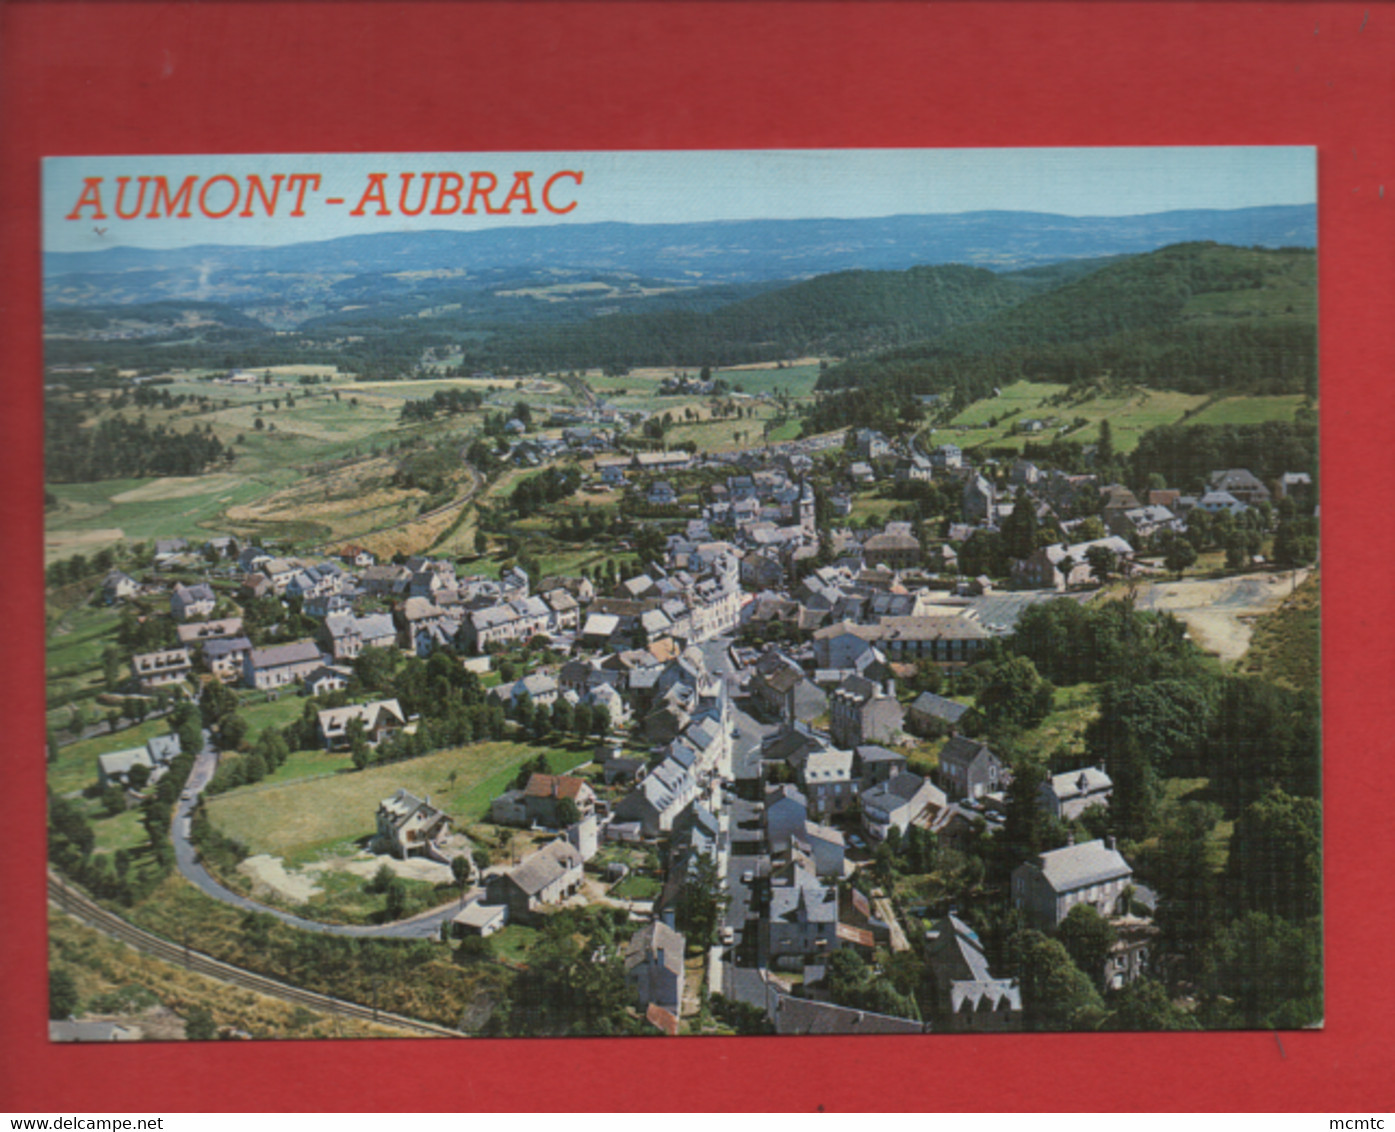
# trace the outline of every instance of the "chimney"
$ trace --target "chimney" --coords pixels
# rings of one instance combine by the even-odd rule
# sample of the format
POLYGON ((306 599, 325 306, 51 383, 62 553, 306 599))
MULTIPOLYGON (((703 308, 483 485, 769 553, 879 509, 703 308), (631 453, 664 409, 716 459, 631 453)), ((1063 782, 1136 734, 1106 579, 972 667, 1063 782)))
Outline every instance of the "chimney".
POLYGON ((1117 843, 1116 836, 1110 835, 1108 838, 1108 848, 1112 851, 1117 851, 1116 847, 1117 843))
POLYGON ((1075 836, 1073 831, 1068 833, 1067 842, 1067 847, 1073 847, 1075 844, 1075 836))

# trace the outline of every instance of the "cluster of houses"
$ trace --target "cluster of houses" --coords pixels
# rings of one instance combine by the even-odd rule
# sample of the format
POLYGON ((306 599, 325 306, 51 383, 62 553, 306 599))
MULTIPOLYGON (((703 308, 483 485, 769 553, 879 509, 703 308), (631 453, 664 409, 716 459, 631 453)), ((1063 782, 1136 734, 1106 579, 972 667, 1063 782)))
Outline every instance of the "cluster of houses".
MULTIPOLYGON (((302 560, 218 539, 193 552, 182 540, 160 540, 156 565, 224 562, 241 598, 293 600, 319 627, 304 639, 257 647, 208 581, 166 588, 179 644, 131 657, 134 680, 145 691, 189 680, 196 673, 258 689, 299 688, 312 694, 344 687, 364 650, 386 647, 424 656, 443 649, 474 666, 483 655, 542 638, 566 659, 493 688, 514 715, 523 703, 603 707, 614 731, 628 730, 639 757, 603 745, 592 778, 539 772, 493 800, 489 820, 552 835, 523 860, 483 876, 482 893, 453 920, 456 933, 486 935, 585 896, 585 866, 607 842, 650 842, 667 852, 667 885, 624 957, 637 1005, 668 1033, 682 1012, 684 942, 674 918, 684 886, 710 857, 730 883, 735 912, 724 928, 734 995, 762 1006, 779 1032, 898 1032, 906 1027, 985 1031, 1021 1027, 1022 991, 990 971, 980 939, 955 912, 937 918, 922 940, 908 938, 885 897, 864 895, 856 870, 875 846, 915 831, 958 848, 1002 827, 1013 780, 1011 769, 987 744, 964 733, 968 706, 928 691, 912 699, 897 691, 926 664, 951 673, 974 664, 1030 603, 1094 584, 1092 551, 1106 550, 1123 571, 1159 532, 1184 530, 1187 514, 1257 508, 1277 494, 1304 491, 1306 476, 1287 476, 1271 490, 1242 468, 1217 472, 1201 497, 1154 490, 1141 500, 1126 488, 1016 460, 1001 481, 949 443, 924 452, 862 429, 851 435, 853 484, 883 477, 958 483, 964 514, 932 556, 909 522, 835 533, 833 547, 822 547, 808 452, 794 447, 766 460, 731 460, 721 478, 708 477, 689 518, 671 524, 662 558, 603 592, 585 578, 532 578, 515 567, 496 579, 458 574, 453 562, 419 556, 388 564, 351 545, 333 560, 302 560), (935 984, 935 1017, 919 1022, 854 1011, 819 997, 828 956, 843 946, 871 952, 921 947, 935 984), (996 529, 1024 504, 1069 538, 1013 563, 1012 582, 1024 592, 998 593, 988 579, 949 589, 936 576, 956 569, 956 548, 980 529, 996 529), (943 740, 933 777, 914 770, 904 750, 912 737, 943 740), (728 646, 732 672, 712 672, 701 644, 719 639, 728 646), (1082 513, 1103 522, 1105 536, 1084 538, 1082 513), (742 632, 771 643, 752 649, 730 644, 742 632), (802 973, 799 995, 780 974, 802 973), (744 740, 737 713, 755 718, 744 740)), ((1010 900, 1032 924, 1054 932, 1072 907, 1085 902, 1116 921, 1120 939, 1099 979, 1120 986, 1146 971, 1153 927, 1139 907, 1131 869, 1112 843, 1096 840, 1043 853, 1012 872, 1010 900)), ((426 800, 401 790, 378 808, 378 845, 387 853, 451 859, 450 818, 426 800)), ((645 452, 596 458, 599 478, 669 509, 681 498, 668 477, 690 465, 687 453, 645 452)), ((320 710, 319 736, 328 751, 375 743, 414 724, 395 699, 320 710)), ((1113 785, 1104 767, 1084 766, 1054 775, 1041 786, 1038 805, 1064 823, 1110 801, 1113 785)), ((103 757, 103 782, 124 783, 138 764, 157 774, 170 755, 142 748, 103 757)), ((151 596, 152 588, 115 571, 103 585, 109 601, 151 596)), ((590 426, 559 443, 606 450, 612 438, 590 426)), ((833 515, 850 513, 848 494, 831 498, 833 515)))

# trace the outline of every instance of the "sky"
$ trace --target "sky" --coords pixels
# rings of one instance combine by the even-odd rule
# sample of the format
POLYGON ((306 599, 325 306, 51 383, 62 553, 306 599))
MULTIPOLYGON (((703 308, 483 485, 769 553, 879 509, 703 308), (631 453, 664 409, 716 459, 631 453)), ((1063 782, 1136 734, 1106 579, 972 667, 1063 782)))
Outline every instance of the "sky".
MULTIPOLYGON (((643 224, 720 220, 871 217, 992 210, 1022 210, 1080 216, 1120 216, 1184 209, 1231 209, 1262 205, 1313 204, 1316 200, 1316 153, 1312 147, 1148 147, 1144 148, 589 152, 69 157, 45 159, 43 177, 45 251, 91 251, 116 246, 167 248, 204 244, 274 245, 369 233, 624 221, 643 224), (414 173, 406 201, 413 207, 427 173, 458 172, 468 187, 471 172, 491 171, 500 183, 489 203, 501 208, 518 172, 527 170, 534 214, 524 215, 521 194, 506 215, 433 215, 431 206, 414 218, 397 210, 403 174, 414 173), (125 211, 134 214, 140 177, 164 177, 173 191, 195 175, 190 217, 148 217, 155 191, 132 220, 115 215, 116 177, 129 177, 125 211), (269 189, 274 174, 319 174, 319 189, 307 184, 301 217, 290 216, 295 191, 283 186, 274 217, 266 218, 260 198, 246 217, 248 175, 258 175, 269 189), (379 216, 376 202, 350 216, 371 184, 369 173, 386 173, 385 198, 392 215, 379 216), (102 218, 91 201, 78 208, 88 178, 100 178, 102 218), (539 200, 544 181, 562 170, 549 201, 560 211, 550 213, 539 200), (230 211, 221 219, 201 214, 197 196, 207 185, 205 212, 230 211)), ((441 182, 432 184, 432 205, 441 182)))

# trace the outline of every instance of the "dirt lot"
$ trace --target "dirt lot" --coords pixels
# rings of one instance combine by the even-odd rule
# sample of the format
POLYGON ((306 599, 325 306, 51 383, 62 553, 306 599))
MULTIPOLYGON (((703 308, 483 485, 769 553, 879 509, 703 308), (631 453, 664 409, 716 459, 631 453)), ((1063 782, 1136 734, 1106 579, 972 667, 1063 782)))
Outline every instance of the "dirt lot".
POLYGON ((338 858, 305 866, 304 873, 316 874, 328 871, 345 871, 366 879, 373 877, 382 866, 386 865, 398 876, 405 879, 441 883, 453 880, 451 868, 437 861, 419 857, 402 860, 385 855, 363 852, 352 858, 338 858))
POLYGON ((322 891, 301 873, 288 873, 281 858, 268 855, 256 855, 243 860, 237 868, 254 880, 254 892, 268 890, 278 896, 299 903, 305 902, 322 891))
POLYGON ((1198 646, 1226 661, 1238 660, 1249 646, 1254 618, 1275 609, 1307 576, 1307 570, 1296 574, 1267 572, 1236 576, 1219 580, 1193 579, 1152 582, 1139 586, 1136 607, 1146 610, 1162 610, 1172 613, 1184 621, 1198 646))

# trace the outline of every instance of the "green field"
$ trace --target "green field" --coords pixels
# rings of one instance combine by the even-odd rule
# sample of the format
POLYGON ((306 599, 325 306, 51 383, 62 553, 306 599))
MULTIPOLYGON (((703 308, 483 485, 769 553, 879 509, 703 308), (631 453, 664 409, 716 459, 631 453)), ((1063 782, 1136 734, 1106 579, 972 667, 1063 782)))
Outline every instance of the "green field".
POLYGON ((81 552, 89 555, 104 546, 167 537, 205 538, 217 532, 217 519, 228 507, 251 502, 298 478, 289 468, 279 476, 251 479, 220 472, 205 476, 162 479, 124 479, 82 484, 52 484, 48 488, 60 503, 46 515, 45 556, 46 562, 81 552))
MULTIPOLYGON (((280 698, 273 701, 251 702, 239 707, 237 713, 248 723, 247 743, 251 744, 264 729, 282 727, 301 717, 307 701, 299 695, 283 694, 280 698)), ((238 697, 253 701, 260 697, 260 693, 241 691, 238 697)))
MULTIPOLYGON (((669 447, 676 447, 688 442, 695 443, 701 452, 718 452, 755 447, 782 439, 792 439, 798 435, 798 421, 791 418, 768 438, 764 434, 764 424, 778 415, 779 410, 773 404, 745 402, 742 407, 748 411, 754 407, 754 415, 676 424, 665 433, 664 440, 669 447)), ((681 420, 681 412, 674 412, 675 420, 681 420)))
POLYGON ((818 363, 789 365, 783 369, 770 367, 721 369, 714 372, 713 376, 727 381, 732 388, 752 395, 773 394, 781 391, 796 399, 811 396, 820 373, 818 363))
POLYGON ((326 848, 373 834, 378 803, 402 787, 422 797, 428 795, 463 825, 486 814, 490 800, 506 789, 523 763, 545 752, 554 771, 562 771, 590 760, 590 746, 573 749, 539 748, 515 742, 491 742, 437 752, 423 757, 355 773, 268 786, 264 784, 231 792, 208 801, 209 818, 220 831, 244 843, 251 853, 267 853, 285 858, 288 863, 302 863, 326 848))
POLYGON ((147 844, 148 840, 145 829, 141 822, 141 810, 131 809, 114 817, 102 817, 90 821, 95 837, 95 851, 100 852, 113 852, 119 849, 133 849, 147 844))
POLYGON ((1029 441, 1044 445, 1057 437, 1087 444, 1098 440, 1100 420, 1109 419, 1115 452, 1128 453, 1134 449, 1143 434, 1153 428, 1182 420, 1186 413, 1205 403, 1206 396, 1134 388, 1115 395, 1096 395, 1082 401, 1049 406, 1046 402, 1066 391, 1066 385, 1021 381, 1002 389, 1001 396, 974 403, 953 419, 947 426, 935 429, 926 442, 931 446, 951 441, 967 451, 983 447, 1008 448, 1021 451, 1029 441), (1015 427, 1030 419, 1041 419, 1048 427, 1037 433, 1014 432, 1015 427), (1076 428, 1076 419, 1084 418, 1085 423, 1076 428))
MULTIPOLYGON (((89 701, 107 689, 101 654, 114 640, 119 614, 115 609, 84 604, 70 609, 51 622, 46 642, 45 666, 46 678, 46 697, 49 708, 47 725, 59 728, 65 727, 69 719, 66 705, 76 701, 89 701)), ((96 710, 96 705, 88 703, 88 710, 96 710)), ((50 604, 50 618, 56 612, 50 604)))
POLYGON ((656 898, 663 888, 660 882, 652 877, 631 873, 625 877, 611 889, 609 895, 617 899, 637 901, 650 901, 656 898))
POLYGON ((1307 399, 1302 394, 1291 395, 1235 397, 1221 399, 1190 418, 1188 423, 1210 425, 1263 423, 1270 421, 1292 421, 1307 399))
POLYGON ((168 721, 162 718, 148 721, 115 733, 97 736, 76 742, 60 748, 57 761, 48 765, 47 782, 55 794, 63 794, 82 790, 98 781, 97 757, 103 754, 143 746, 148 739, 170 732, 168 721))
MULTIPOLYGON (((251 388, 229 387, 185 379, 167 388, 171 393, 210 398, 211 408, 185 405, 173 410, 141 409, 148 421, 183 431, 211 426, 215 435, 235 453, 235 460, 200 476, 110 480, 93 483, 47 485, 59 503, 46 513, 45 552, 47 561, 119 543, 178 536, 195 539, 223 531, 227 509, 253 504, 281 489, 295 485, 329 462, 372 455, 379 446, 416 437, 459 436, 462 442, 479 430, 483 413, 469 413, 447 419, 403 425, 399 421, 403 401, 462 383, 447 381, 360 384, 342 381, 331 387, 276 384, 251 388)), ((328 538, 335 532, 323 522, 277 523, 277 538, 328 538)))

